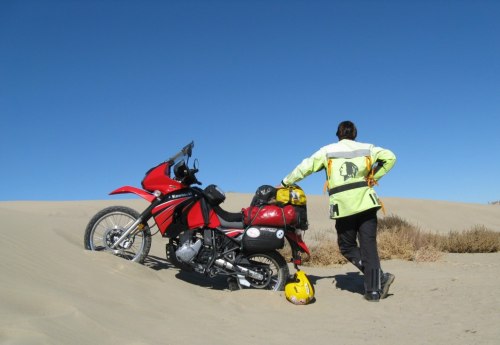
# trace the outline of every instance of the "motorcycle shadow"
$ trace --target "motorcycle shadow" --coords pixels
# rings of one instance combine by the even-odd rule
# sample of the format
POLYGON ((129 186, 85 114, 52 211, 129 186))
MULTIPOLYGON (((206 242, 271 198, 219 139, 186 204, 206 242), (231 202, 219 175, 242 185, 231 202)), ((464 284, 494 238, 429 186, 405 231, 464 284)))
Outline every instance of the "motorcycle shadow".
POLYGON ((143 265, 154 270, 159 271, 165 269, 175 268, 176 267, 169 262, 169 261, 164 258, 148 255, 144 261, 143 265))
POLYGON ((180 270, 176 275, 176 279, 177 278, 191 284, 215 290, 227 290, 228 286, 227 277, 222 276, 218 276, 211 278, 205 276, 199 273, 180 270))
POLYGON ((178 279, 182 280, 188 283, 216 290, 227 290, 228 286, 227 277, 218 276, 213 278, 208 278, 201 274, 195 272, 185 271, 181 270, 173 265, 165 258, 149 255, 144 262, 144 266, 152 269, 158 271, 166 269, 173 269, 178 270, 178 273, 174 276, 178 279))

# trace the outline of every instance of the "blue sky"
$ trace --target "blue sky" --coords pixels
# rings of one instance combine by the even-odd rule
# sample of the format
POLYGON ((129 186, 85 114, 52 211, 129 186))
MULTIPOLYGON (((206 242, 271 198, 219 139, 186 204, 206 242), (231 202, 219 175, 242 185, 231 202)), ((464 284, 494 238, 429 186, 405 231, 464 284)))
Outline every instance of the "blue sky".
MULTIPOLYGON (((391 149, 398 156, 398 163, 376 188, 380 196, 486 203, 500 199, 500 187, 496 180, 500 166, 500 19, 500 1, 301 1, 293 0, 161 1, 61 0, 29 1, 1 0, 0 5, 0 200, 70 200, 109 199, 108 192, 122 185, 139 186, 145 172, 194 139, 194 156, 200 161, 199 179, 206 185, 214 182, 227 192, 253 193, 260 184, 276 184, 300 162, 323 145, 336 141, 335 133, 338 122, 350 119, 358 125, 358 140, 391 149)), ((325 174, 318 173, 299 183, 310 194, 321 194, 325 174)))

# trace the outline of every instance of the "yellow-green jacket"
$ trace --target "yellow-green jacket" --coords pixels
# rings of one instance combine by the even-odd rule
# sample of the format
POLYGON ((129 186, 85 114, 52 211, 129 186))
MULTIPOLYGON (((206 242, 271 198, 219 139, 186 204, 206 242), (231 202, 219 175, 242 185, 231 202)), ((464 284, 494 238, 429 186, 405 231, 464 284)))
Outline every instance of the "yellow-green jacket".
POLYGON ((301 180, 312 173, 325 169, 327 173, 327 185, 330 198, 330 218, 340 218, 359 213, 372 208, 380 208, 381 204, 372 186, 394 166, 396 159, 395 155, 389 150, 369 144, 345 139, 321 148, 310 157, 305 159, 288 175, 281 181, 285 185, 291 185, 301 180))

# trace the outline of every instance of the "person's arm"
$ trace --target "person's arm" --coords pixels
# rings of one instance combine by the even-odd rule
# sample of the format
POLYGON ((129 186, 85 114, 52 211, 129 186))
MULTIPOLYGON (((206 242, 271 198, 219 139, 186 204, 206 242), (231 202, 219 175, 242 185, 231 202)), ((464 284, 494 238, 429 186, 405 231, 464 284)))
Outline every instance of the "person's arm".
POLYGON ((322 169, 326 166, 326 155, 321 148, 315 153, 311 156, 305 159, 290 173, 282 180, 281 184, 284 186, 288 186, 293 184, 301 180, 307 176, 322 169))
POLYGON ((392 151, 378 147, 374 147, 373 150, 374 157, 377 164, 373 178, 377 181, 381 178, 388 172, 392 169, 396 161, 396 156, 392 151))

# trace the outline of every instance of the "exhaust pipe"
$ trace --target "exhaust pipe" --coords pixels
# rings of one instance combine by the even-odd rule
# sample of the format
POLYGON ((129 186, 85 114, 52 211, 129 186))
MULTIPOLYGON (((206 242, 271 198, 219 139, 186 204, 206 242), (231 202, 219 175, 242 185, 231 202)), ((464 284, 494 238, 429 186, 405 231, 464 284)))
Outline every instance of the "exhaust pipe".
POLYGON ((244 273, 246 277, 247 276, 260 281, 264 280, 264 276, 261 274, 256 272, 240 266, 236 266, 225 260, 221 259, 217 259, 214 263, 219 267, 223 268, 224 269, 235 271, 239 273, 244 273))

